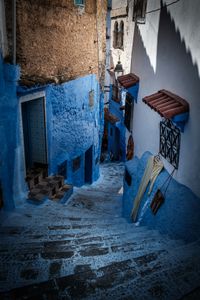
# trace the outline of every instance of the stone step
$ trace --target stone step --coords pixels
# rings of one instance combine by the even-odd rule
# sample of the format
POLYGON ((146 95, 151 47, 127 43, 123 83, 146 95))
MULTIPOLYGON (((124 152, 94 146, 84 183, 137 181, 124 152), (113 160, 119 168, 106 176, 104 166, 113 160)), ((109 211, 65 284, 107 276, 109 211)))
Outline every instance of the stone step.
MULTIPOLYGON (((161 264, 159 270, 154 269, 150 269, 146 274, 143 273, 136 277, 130 275, 128 280, 117 285, 113 284, 113 288, 108 289, 103 288, 93 293, 92 298, 99 299, 112 299, 110 298, 119 299, 141 299, 141 297, 146 300, 153 299, 181 299, 184 295, 189 293, 200 286, 200 269, 198 264, 198 271, 191 271, 195 269, 195 262, 187 261, 180 261, 178 266, 167 268, 163 270, 161 264)), ((90 299, 90 297, 86 297, 82 299, 90 299)))
POLYGON ((6 231, 0 235, 1 239, 1 245, 7 245, 11 243, 19 244, 22 242, 29 242, 51 240, 61 240, 61 239, 65 240, 70 238, 74 239, 78 237, 93 237, 98 236, 102 238, 110 236, 112 239, 119 235, 123 235, 126 239, 130 239, 134 240, 144 238, 154 237, 160 239, 160 234, 155 230, 148 231, 143 228, 136 229, 133 227, 127 226, 127 224, 123 224, 123 226, 110 225, 108 231, 107 226, 102 224, 96 228, 90 225, 83 225, 51 226, 44 228, 45 227, 31 228, 25 228, 24 230, 19 228, 11 231, 10 232, 6 231))
MULTIPOLYGON (((23 286, 31 283, 44 281, 49 279, 49 270, 52 264, 57 264, 62 265, 62 269, 61 276, 73 274, 76 266, 81 265, 91 265, 92 263, 93 268, 100 268, 113 262, 120 262, 124 260, 124 253, 109 253, 109 249, 105 247, 99 248, 99 245, 94 245, 83 248, 83 246, 77 253, 75 248, 68 251, 61 251, 57 252, 50 249, 46 249, 45 252, 40 253, 40 257, 38 257, 38 253, 27 254, 19 253, 12 253, 13 257, 13 260, 9 260, 9 263, 6 263, 4 267, 4 274, 8 273, 4 283, 1 279, 0 286, 0 290, 4 290, 7 288, 12 287, 23 286), (13 274, 16 276, 13 279, 13 274), (27 272, 27 276, 25 275, 27 272)), ((127 259, 140 256, 144 252, 140 251, 136 251, 126 256, 126 260, 127 259)), ((161 252, 161 250, 154 250, 154 255, 159 255, 161 252)))
MULTIPOLYGON (((137 260, 131 259, 127 259, 119 262, 113 261, 109 264, 105 266, 100 266, 95 269, 91 269, 90 265, 77 265, 74 270, 74 274, 60 277, 54 280, 55 285, 54 285, 56 297, 62 297, 66 292, 70 299, 109 299, 113 298, 118 299, 139 299, 178 299, 178 296, 181 296, 189 292, 197 287, 199 283, 199 278, 192 272, 188 272, 188 267, 191 271, 195 262, 187 261, 182 262, 181 267, 177 266, 169 269, 155 268, 146 273, 141 273, 138 267, 138 259, 145 259, 142 257, 138 257, 137 260), (179 287, 177 290, 177 281, 179 287)), ((36 284, 19 289, 13 292, 16 298, 14 299, 30 299, 34 296, 35 298, 45 292, 45 286, 51 285, 49 286, 52 287, 52 281, 46 281, 48 282, 36 284)), ((159 251, 151 253, 151 261, 156 260, 159 255, 159 251)))
POLYGON ((182 241, 176 241, 170 240, 163 236, 163 238, 157 234, 153 234, 147 237, 146 234, 141 233, 137 236, 122 234, 121 235, 118 233, 111 236, 109 234, 102 237, 101 235, 87 235, 81 234, 76 236, 68 234, 60 239, 55 234, 54 239, 50 238, 49 239, 44 236, 42 240, 36 239, 32 241, 29 238, 26 242, 23 238, 19 243, 7 243, 1 244, 0 249, 1 255, 6 254, 7 256, 8 252, 14 253, 14 251, 18 251, 26 253, 31 253, 40 250, 44 249, 47 245, 56 251, 65 249, 76 246, 83 246, 92 245, 98 243, 102 246, 110 247, 113 252, 125 251, 124 252, 139 250, 151 251, 152 248, 169 248, 170 250, 175 247, 177 248, 184 244, 182 241))
MULTIPOLYGON (((22 279, 19 283, 20 274, 28 274, 29 283, 31 283, 49 279, 48 269, 49 270, 53 264, 59 265, 62 270, 61 275, 63 276, 67 274, 73 274, 75 266, 82 264, 86 265, 91 264, 97 268, 104 266, 113 262, 119 262, 124 260, 124 258, 133 260, 136 267, 136 261, 142 260, 146 264, 158 259, 158 256, 166 252, 164 248, 173 247, 177 244, 170 242, 166 243, 166 240, 160 241, 152 239, 149 243, 147 248, 144 240, 144 245, 137 243, 128 244, 123 247, 115 243, 106 245, 101 243, 92 244, 68 245, 68 243, 63 243, 63 241, 51 243, 47 242, 35 249, 31 248, 27 251, 20 248, 20 252, 16 249, 11 251, 10 257, 5 255, 5 262, 9 261, 4 268, 7 272, 11 272, 11 277, 7 281, 13 285, 18 286, 27 284, 27 278, 24 282, 22 279), (18 280, 12 280, 12 268, 19 270, 18 280), (33 280, 34 274, 38 275, 33 280), (28 264, 29 268, 27 271, 27 265, 28 264), (31 272, 32 276, 29 276, 31 272), (151 248, 151 253, 149 253, 151 248)), ((4 260, 4 255, 1 255, 3 262, 4 260)))

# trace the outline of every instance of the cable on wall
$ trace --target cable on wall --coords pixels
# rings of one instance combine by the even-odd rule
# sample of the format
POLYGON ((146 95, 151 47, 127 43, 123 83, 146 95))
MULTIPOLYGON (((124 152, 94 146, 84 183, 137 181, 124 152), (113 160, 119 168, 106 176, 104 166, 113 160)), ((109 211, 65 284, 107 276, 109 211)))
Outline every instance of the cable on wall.
MULTIPOLYGON (((161 7, 150 11, 146 12, 146 15, 154 12, 160 11, 162 9, 162 5, 161 7)), ((175 4, 181 1, 182 0, 178 0, 174 1, 170 3, 165 5, 167 7, 175 4)))

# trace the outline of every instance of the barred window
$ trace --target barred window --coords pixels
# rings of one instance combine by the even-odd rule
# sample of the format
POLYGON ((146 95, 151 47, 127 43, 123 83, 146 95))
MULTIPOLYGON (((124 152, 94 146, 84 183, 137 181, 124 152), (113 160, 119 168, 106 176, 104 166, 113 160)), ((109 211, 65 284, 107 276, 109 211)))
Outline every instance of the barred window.
POLYGON ((120 26, 118 34, 118 48, 123 49, 124 45, 124 23, 122 20, 120 23, 120 26))
POLYGON ((134 0, 133 17, 133 21, 134 21, 140 24, 144 24, 145 22, 146 16, 147 0, 134 0))
POLYGON ((118 42, 118 22, 116 21, 114 25, 113 38, 113 48, 117 48, 118 42))

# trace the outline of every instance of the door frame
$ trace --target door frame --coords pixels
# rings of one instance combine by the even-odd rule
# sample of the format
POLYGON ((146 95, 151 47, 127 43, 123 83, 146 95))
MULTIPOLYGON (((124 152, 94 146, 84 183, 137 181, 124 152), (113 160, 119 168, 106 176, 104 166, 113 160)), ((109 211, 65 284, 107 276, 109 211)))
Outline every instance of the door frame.
POLYGON ((22 103, 23 103, 36 100, 40 98, 43 98, 44 108, 44 115, 45 129, 46 147, 46 152, 47 166, 49 161, 48 148, 48 142, 47 127, 46 108, 46 95, 45 91, 40 91, 42 92, 37 92, 25 95, 20 97, 19 100, 19 104, 20 130, 20 144, 22 148, 22 157, 24 173, 24 178, 26 178, 26 166, 24 142, 23 122, 22 113, 22 103))

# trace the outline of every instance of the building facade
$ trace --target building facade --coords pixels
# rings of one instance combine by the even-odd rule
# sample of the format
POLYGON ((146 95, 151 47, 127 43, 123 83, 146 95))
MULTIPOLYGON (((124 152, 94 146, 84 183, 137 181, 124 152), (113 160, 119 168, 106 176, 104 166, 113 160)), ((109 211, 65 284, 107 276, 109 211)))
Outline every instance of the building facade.
MULTIPOLYGON (((179 96, 187 101, 189 106, 188 115, 188 119, 184 121, 184 128, 181 128, 180 124, 174 124, 181 130, 179 158, 179 162, 177 170, 174 177, 177 181, 187 186, 198 196, 200 196, 200 166, 198 158, 198 154, 200 149, 199 137, 199 128, 198 115, 200 111, 200 105, 198 100, 199 88, 199 72, 200 58, 197 49, 197 42, 199 34, 199 30, 196 13, 198 6, 197 1, 188 2, 183 0, 169 6, 172 1, 163 1, 163 5, 167 5, 160 8, 160 1, 148 1, 146 11, 145 24, 137 24, 135 29, 131 70, 140 77, 139 100, 134 111, 133 123, 135 146, 135 154, 140 156, 147 150, 153 153, 159 153, 160 129, 159 124, 163 117, 151 109, 141 100, 146 96, 151 95, 163 89, 167 90, 179 96), (189 24, 184 23, 184 9, 188 14, 189 24)), ((170 173, 173 167, 167 160, 164 160, 165 166, 170 173)))
POLYGON ((1 44, 1 94, 3 98, 1 102, 1 137, 5 146, 1 152, 0 176, 2 196, 2 209, 11 209, 22 203, 27 196, 27 179, 34 168, 39 167, 45 168, 46 176, 62 175, 67 183, 78 186, 95 181, 99 175, 99 163, 103 125, 103 91, 105 73, 106 21, 107 1, 95 1, 91 0, 83 1, 64 0, 65 1, 33 1, 25 2, 16 0, 15 7, 10 7, 11 1, 5 1, 5 11, 1 10, 2 15, 6 16, 4 24, 4 36, 1 29, 1 36, 8 39, 8 50, 7 54, 1 44))
POLYGON ((174 237, 189 240, 194 240, 199 236, 200 196, 200 166, 198 155, 200 150, 199 135, 199 117, 200 107, 198 99, 199 91, 199 73, 200 59, 197 45, 199 38, 198 1, 188 2, 184 0, 180 1, 144 1, 134 1, 133 16, 133 21, 135 25, 131 61, 131 72, 139 77, 139 89, 137 102, 131 110, 132 117, 131 126, 134 143, 134 159, 127 162, 124 181, 123 212, 128 219, 132 219, 133 213, 137 205, 138 212, 134 216, 134 222, 154 228, 158 228, 162 233, 167 233, 174 237), (146 175, 151 155, 158 155, 164 166, 162 171, 154 183, 153 188, 149 193, 146 175), (160 209, 155 215, 152 210, 154 198, 158 189, 163 191, 165 202, 159 203, 160 209), (186 14, 189 22, 185 22, 186 14))

